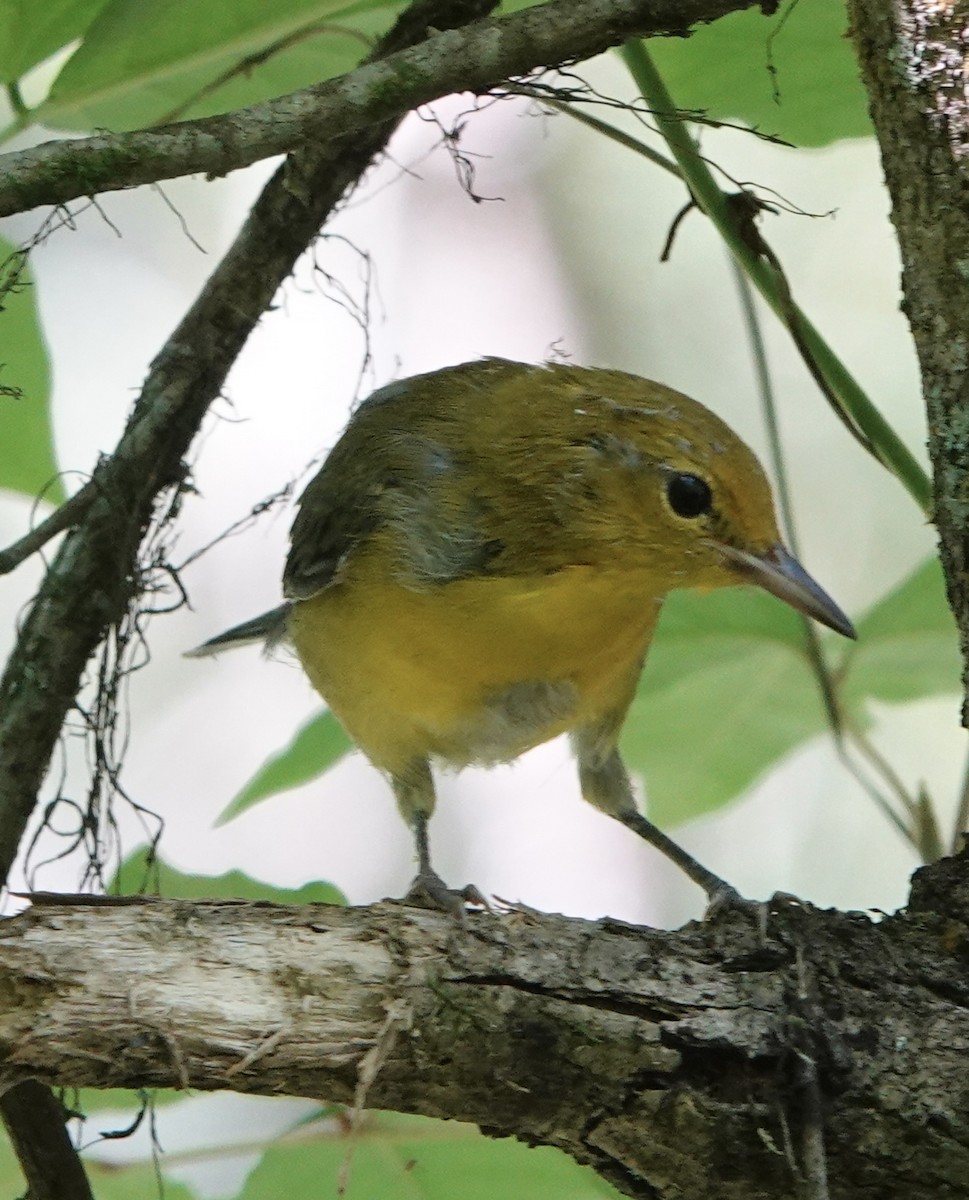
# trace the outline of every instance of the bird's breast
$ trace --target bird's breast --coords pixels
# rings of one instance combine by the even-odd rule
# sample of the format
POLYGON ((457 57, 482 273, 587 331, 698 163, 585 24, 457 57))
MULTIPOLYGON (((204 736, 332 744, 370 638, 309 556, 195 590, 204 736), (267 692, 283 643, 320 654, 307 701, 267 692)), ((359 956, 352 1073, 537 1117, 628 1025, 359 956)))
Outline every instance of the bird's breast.
POLYGON ((434 757, 454 765, 507 761, 564 731, 595 721, 629 696, 658 616, 661 598, 649 575, 576 566, 541 577, 467 578, 417 592, 398 583, 377 565, 359 561, 341 583, 295 606, 290 626, 295 646, 310 679, 362 749, 378 765, 392 771, 413 757, 434 757))

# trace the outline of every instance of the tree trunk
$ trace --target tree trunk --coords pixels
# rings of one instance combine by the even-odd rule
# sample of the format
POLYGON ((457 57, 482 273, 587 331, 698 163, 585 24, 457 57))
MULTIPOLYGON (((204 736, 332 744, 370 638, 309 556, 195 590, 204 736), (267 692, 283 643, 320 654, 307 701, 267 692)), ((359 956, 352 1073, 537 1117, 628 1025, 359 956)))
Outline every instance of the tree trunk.
MULTIPOLYGON (((969 663, 969 97, 966 90, 969 65, 969 12, 964 1, 914 0, 848 0, 853 34, 877 134, 903 263, 903 306, 911 325, 921 368, 934 479, 935 514, 950 603, 959 628, 964 662, 969 663)), ((963 707, 963 724, 969 723, 969 699, 963 707)), ((969 686, 969 666, 962 677, 969 686)))

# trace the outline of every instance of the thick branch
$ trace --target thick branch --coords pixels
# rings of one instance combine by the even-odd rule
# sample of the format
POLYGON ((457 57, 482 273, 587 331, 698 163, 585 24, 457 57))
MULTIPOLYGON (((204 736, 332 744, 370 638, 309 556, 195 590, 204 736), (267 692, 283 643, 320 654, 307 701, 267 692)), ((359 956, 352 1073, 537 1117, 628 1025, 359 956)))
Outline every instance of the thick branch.
MULTIPOLYGON (((969 664, 969 98, 966 81, 969 68, 969 31, 965 4, 938 3, 934 0, 850 0, 851 24, 881 151, 903 263, 903 306, 911 324, 921 368, 935 486, 934 501, 949 599, 959 626, 964 660, 969 664)), ((962 720, 969 723, 969 700, 962 720)), ((969 686, 969 665, 963 679, 969 686)))
POLYGON ((134 132, 47 143, 0 158, 0 217, 45 204, 62 204, 79 197, 200 172, 214 177, 314 141, 344 136, 402 116, 414 108, 456 91, 483 92, 505 79, 598 54, 634 35, 685 34, 691 26, 755 4, 761 0, 553 0, 546 4, 501 18, 483 21, 464 29, 435 32, 425 42, 336 78, 289 95, 223 115, 134 132))
POLYGON ((60 1086, 187 1087, 354 1100, 361 1078, 372 1077, 365 1104, 474 1121, 490 1131, 559 1146, 633 1196, 702 1196, 711 1200, 783 1200, 798 1193, 798 1169, 778 1147, 802 1144, 801 1124, 814 1102, 803 1087, 805 1061, 820 1080, 827 1162, 833 1195, 934 1200, 966 1195, 969 1176, 969 1077, 965 1070, 969 973, 963 925, 922 912, 874 924, 860 914, 823 913, 789 904, 770 913, 766 936, 742 913, 674 933, 559 918, 472 916, 467 930, 445 915, 385 903, 368 909, 149 901, 135 905, 44 905, 1 924, 0 989, 11 1000, 0 1011, 0 1080, 36 1077, 60 1086))

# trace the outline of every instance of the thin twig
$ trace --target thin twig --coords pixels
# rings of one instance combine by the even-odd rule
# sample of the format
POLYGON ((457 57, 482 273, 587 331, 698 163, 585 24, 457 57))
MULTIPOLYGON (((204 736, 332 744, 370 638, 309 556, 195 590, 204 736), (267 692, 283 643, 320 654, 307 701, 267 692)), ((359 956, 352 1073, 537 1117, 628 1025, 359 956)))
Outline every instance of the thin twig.
POLYGON ((661 154, 640 139, 636 138, 615 126, 578 108, 574 103, 560 100, 548 92, 523 85, 506 89, 509 93, 533 98, 543 106, 568 116, 575 121, 588 127, 620 145, 647 158, 657 166, 682 180, 682 173, 674 161, 661 154))
MULTIPOLYGON (((933 861, 931 809, 919 804, 909 793, 898 775, 857 726, 846 721, 840 698, 838 681, 825 658, 818 632, 811 621, 803 619, 803 626, 807 658, 819 690, 826 717, 840 761, 880 810, 909 843, 913 844, 925 861, 933 861), (868 778, 850 752, 849 741, 864 757, 900 802, 907 818, 901 818, 881 789, 868 778)), ((777 418, 776 405, 761 327, 748 279, 734 259, 732 264, 758 383, 783 533, 796 557, 800 554, 792 501, 777 418)))
POLYGON ((879 774, 902 805, 909 817, 914 819, 917 813, 918 803, 911 795, 900 777, 888 761, 877 749, 860 727, 852 726, 850 733, 852 742, 862 755, 879 774))
POLYGON ((93 480, 89 480, 70 498, 24 536, 0 552, 0 575, 10 573, 30 556, 38 551, 58 534, 69 528, 77 525, 84 517, 97 493, 93 480))
POLYGON ((310 38, 327 33, 358 41, 368 51, 373 41, 358 30, 321 21, 314 21, 279 38, 257 51, 248 54, 162 116, 155 124, 160 125, 173 123, 182 120, 185 114, 235 78, 248 75, 277 55, 310 38))
MULTIPOLYGON (((757 379, 771 462, 784 534, 795 556, 800 557, 799 542, 795 525, 792 501, 777 418, 776 404, 762 332, 749 281, 737 262, 731 259, 757 379)), ((802 623, 808 660, 816 680, 829 726, 836 740, 841 740, 843 732, 843 721, 834 679, 823 652, 818 634, 813 622, 804 617, 802 623)))

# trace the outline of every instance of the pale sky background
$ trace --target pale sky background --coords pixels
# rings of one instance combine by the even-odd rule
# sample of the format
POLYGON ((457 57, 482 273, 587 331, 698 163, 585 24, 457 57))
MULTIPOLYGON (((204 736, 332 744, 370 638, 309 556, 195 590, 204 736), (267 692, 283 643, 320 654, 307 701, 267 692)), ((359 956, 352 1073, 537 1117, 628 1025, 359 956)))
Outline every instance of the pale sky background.
MULTIPOLYGON (((434 127, 412 118, 394 141, 392 153, 316 247, 315 262, 364 300, 364 270, 350 242, 373 258, 369 333, 373 362, 361 394, 392 378, 491 354, 539 362, 555 348, 585 364, 629 369, 687 391, 721 414, 762 453, 765 443, 745 336, 726 256, 708 223, 695 213, 681 227, 670 264, 657 262, 670 222, 683 203, 683 188, 649 164, 563 118, 541 118, 508 101, 470 119, 461 145, 476 156, 478 205, 462 193, 446 152, 427 153, 434 127)), ((184 660, 183 650, 277 603, 291 505, 217 546, 184 573, 193 607, 151 621, 151 663, 130 681, 131 742, 122 778, 136 800, 166 818, 162 854, 182 871, 217 874, 234 867, 276 885, 332 878, 356 904, 403 893, 413 872, 411 842, 383 780, 356 754, 320 781, 265 803, 221 829, 212 823, 239 788, 320 704, 293 661, 265 662, 254 648, 203 661, 184 660)), ((156 189, 102 198, 111 226, 92 209, 36 252, 41 315, 54 358, 56 448, 71 487, 114 445, 151 360, 228 243, 270 168, 263 165, 214 184, 188 180, 163 185, 202 253, 156 189)), ((443 777, 431 832, 435 866, 446 879, 548 910, 671 926, 702 913, 702 895, 649 847, 581 801, 566 745, 554 742, 508 768, 443 777)), ((736 177, 771 186, 801 208, 835 217, 767 217, 763 231, 786 267, 795 295, 909 444, 923 456, 924 422, 911 339, 898 309, 898 263, 875 146, 858 140, 820 151, 789 151, 738 132, 707 138, 704 148, 736 177)), ((354 400, 363 347, 361 333, 305 262, 247 346, 193 456, 198 498, 186 501, 174 560, 189 556, 332 445, 354 400)), ((750 897, 788 891, 825 905, 890 910, 903 902, 914 857, 819 740, 800 749, 728 811, 677 829, 679 841, 750 897)), ((843 433, 774 320, 765 318, 806 566, 854 617, 933 550, 934 538, 906 494, 843 433)), ((955 697, 880 712, 875 739, 910 786, 925 782, 949 825, 966 750, 955 697)), ((35 588, 40 568, 33 562, 2 582, 0 649, 7 651, 16 614, 35 588)), ((27 527, 29 504, 0 493, 0 543, 7 544, 27 527)), ((599 91, 628 94, 619 60, 606 57, 587 71, 599 91)), ((176 1106, 192 1136, 199 1136, 212 1098, 198 1097, 176 1106)), ((45 869, 36 885, 71 890, 78 884, 76 862, 45 869)), ((2 223, 14 242, 36 230, 36 214, 2 223)), ((76 795, 84 789, 82 755, 68 775, 76 795)), ((223 1173, 205 1185, 212 1196, 232 1190, 223 1173)), ((137 835, 122 803, 117 812, 129 839, 137 835)), ((451 101, 436 107, 447 120, 464 106, 451 101)))

